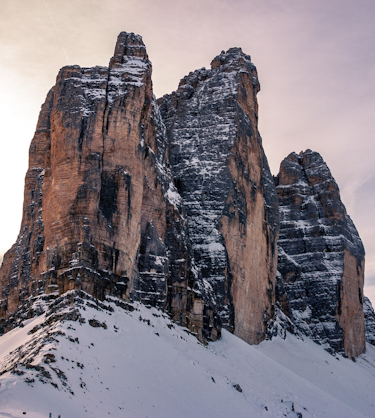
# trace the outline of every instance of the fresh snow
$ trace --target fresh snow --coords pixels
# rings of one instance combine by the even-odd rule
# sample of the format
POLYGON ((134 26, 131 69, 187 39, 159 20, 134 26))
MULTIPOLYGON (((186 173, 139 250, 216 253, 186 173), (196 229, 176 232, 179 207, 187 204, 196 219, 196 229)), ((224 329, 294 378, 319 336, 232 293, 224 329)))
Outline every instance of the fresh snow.
POLYGON ((171 183, 165 194, 165 198, 176 208, 178 208, 182 201, 181 197, 175 188, 172 183, 171 183))
MULTIPOLYGON (((308 417, 350 418, 375 417, 375 347, 367 346, 367 352, 354 362, 341 356, 333 357, 306 337, 303 341, 289 334, 285 340, 279 337, 252 347, 225 330, 221 339, 203 346, 193 335, 170 321, 166 314, 153 308, 149 309, 140 304, 134 304, 135 310, 131 312, 123 309, 108 301, 105 305, 113 307, 113 312, 95 308, 95 302, 92 298, 79 305, 74 306, 85 320, 45 322, 46 314, 24 321, 24 327, 15 329, 0 337, 0 370, 17 364, 34 350, 31 365, 40 365, 50 372, 51 378, 38 381, 36 370, 17 365, 16 369, 20 375, 7 372, 0 376, 0 417, 12 418, 24 416, 34 418, 48 417, 51 412, 53 418, 114 417, 144 418, 187 417, 243 418, 254 417, 308 417), (90 318, 105 326, 93 327, 89 325, 90 318), (46 354, 53 355, 56 361, 48 364, 46 354), (59 378, 56 371, 62 372, 66 378, 59 378), (35 382, 24 383, 27 378, 35 382)), ((54 314, 69 312, 73 307, 67 306, 54 314)))

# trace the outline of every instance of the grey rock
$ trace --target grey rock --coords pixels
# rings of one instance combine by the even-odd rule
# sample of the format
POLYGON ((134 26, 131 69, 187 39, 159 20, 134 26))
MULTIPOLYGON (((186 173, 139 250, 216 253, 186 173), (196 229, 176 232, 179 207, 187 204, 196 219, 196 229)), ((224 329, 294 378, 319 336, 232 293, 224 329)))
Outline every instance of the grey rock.
POLYGON ((370 300, 365 296, 364 299, 364 307, 365 327, 366 341, 371 344, 375 346, 375 313, 372 305, 370 300))
POLYGON ((277 298, 285 314, 289 316, 300 331, 322 345, 331 353, 339 352, 354 357, 364 352, 363 287, 364 249, 358 233, 341 200, 338 187, 326 164, 318 153, 308 150, 299 154, 291 153, 281 164, 279 174, 275 179, 279 201, 280 219, 280 234, 278 242, 278 269, 281 274, 277 289, 277 298))
POLYGON ((239 47, 223 52, 212 61, 210 69, 202 68, 191 73, 181 80, 177 91, 157 100, 166 126, 169 145, 169 159, 174 182, 182 199, 183 205, 188 221, 188 230, 196 269, 195 288, 202 296, 204 301, 215 307, 224 326, 248 342, 256 343, 265 338, 266 323, 273 315, 274 291, 274 279, 276 271, 276 242, 278 231, 278 214, 276 193, 257 127, 258 111, 256 95, 260 88, 255 66, 239 47))

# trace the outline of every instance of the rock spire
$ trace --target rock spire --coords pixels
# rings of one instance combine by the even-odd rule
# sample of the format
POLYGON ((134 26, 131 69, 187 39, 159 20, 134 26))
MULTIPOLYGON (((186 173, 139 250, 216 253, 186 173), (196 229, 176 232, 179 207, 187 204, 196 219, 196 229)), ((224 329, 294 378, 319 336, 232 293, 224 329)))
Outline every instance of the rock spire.
POLYGON ((123 32, 118 37, 114 55, 108 67, 83 68, 76 66, 63 67, 42 108, 35 135, 30 146, 29 168, 26 176, 23 217, 20 234, 15 245, 6 253, 0 273, 1 314, 5 317, 15 311, 18 305, 30 296, 43 292, 60 294, 72 289, 81 289, 100 299, 109 294, 164 308, 174 319, 189 327, 202 338, 202 318, 190 317, 189 310, 194 310, 194 277, 181 201, 165 163, 166 141, 165 130, 156 101, 152 94, 151 67, 141 36, 123 32))
POLYGON ((364 248, 354 225, 341 201, 339 189, 326 164, 319 153, 307 150, 298 154, 292 153, 282 161, 276 181, 280 215, 280 236, 278 242, 278 269, 281 274, 278 281, 280 303, 284 312, 290 315, 299 330, 308 335, 331 352, 341 352, 351 357, 359 356, 365 349, 364 315, 363 310, 364 258, 364 248))
POLYGON ((240 48, 232 48, 212 60, 211 69, 202 68, 191 73, 181 80, 177 91, 158 100, 167 131, 171 169, 175 184, 182 198, 188 221, 190 238, 198 275, 197 283, 204 299, 211 300, 217 307, 224 325, 249 343, 258 343, 264 339, 268 320, 273 317, 274 295, 274 281, 277 257, 276 242, 278 234, 278 214, 276 193, 257 127, 258 117, 258 106, 256 96, 260 88, 256 69, 249 56, 244 54, 240 48))

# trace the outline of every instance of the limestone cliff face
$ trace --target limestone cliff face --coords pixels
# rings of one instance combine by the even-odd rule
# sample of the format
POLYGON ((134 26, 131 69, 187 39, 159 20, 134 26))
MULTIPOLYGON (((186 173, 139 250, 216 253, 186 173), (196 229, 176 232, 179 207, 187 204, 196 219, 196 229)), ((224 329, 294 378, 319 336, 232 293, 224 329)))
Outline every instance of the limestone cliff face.
POLYGON ((274 278, 276 274, 278 222, 277 199, 274 186, 257 127, 258 109, 256 95, 259 90, 259 83, 256 69, 249 56, 244 54, 240 48, 232 48, 216 57, 212 62, 210 71, 204 68, 193 72, 181 80, 177 91, 158 100, 167 131, 169 143, 169 157, 174 181, 182 198, 189 225, 189 234, 198 275, 196 284, 204 300, 216 306, 223 324, 248 343, 258 343, 264 339, 268 320, 273 316, 274 300, 274 278))
POLYGON ((278 242, 278 269, 281 274, 278 278, 278 298, 283 311, 290 316, 298 329, 308 335, 331 352, 343 352, 352 358, 365 351, 365 341, 363 303, 364 261, 364 249, 355 227, 341 201, 338 187, 327 166, 318 153, 308 150, 299 154, 292 153, 282 161, 276 181, 280 215, 280 236, 278 242))
POLYGON ((75 288, 82 289, 101 299, 107 293, 161 307, 169 311, 174 319, 187 326, 203 338, 201 329, 196 329, 194 311, 190 320, 188 311, 193 309, 195 298, 193 291, 194 279, 186 225, 179 196, 166 166, 166 143, 165 130, 158 107, 152 93, 151 64, 140 36, 123 32, 119 35, 114 54, 108 67, 82 68, 78 66, 65 67, 61 71, 42 108, 36 132, 30 147, 29 169, 26 176, 23 217, 20 234, 16 243, 6 255, 0 272, 1 316, 12 313, 26 297, 42 292, 55 292, 62 293, 75 288))

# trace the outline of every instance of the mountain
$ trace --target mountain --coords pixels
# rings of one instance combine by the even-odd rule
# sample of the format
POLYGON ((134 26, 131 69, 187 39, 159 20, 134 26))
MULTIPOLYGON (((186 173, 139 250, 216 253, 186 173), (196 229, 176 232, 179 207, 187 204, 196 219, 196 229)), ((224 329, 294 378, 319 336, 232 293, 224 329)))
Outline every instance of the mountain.
POLYGON ((7 330, 13 326, 5 319, 28 297, 57 290, 60 294, 77 288, 101 299, 107 294, 161 308, 180 324, 187 327, 202 341, 217 340, 223 325, 249 343, 258 343, 266 338, 268 322, 273 318, 275 297, 274 288, 277 259, 278 213, 276 192, 257 128, 258 108, 256 97, 259 87, 256 68, 240 48, 233 48, 215 58, 209 70, 199 70, 182 79, 177 91, 159 100, 159 106, 152 94, 151 64, 140 36, 124 32, 119 35, 113 56, 108 67, 85 68, 70 66, 62 69, 41 110, 36 132, 30 147, 29 169, 26 176, 24 206, 21 231, 16 243, 5 255, 0 275, 2 329, 7 330))
MULTIPOLYGON (((77 66, 64 67, 59 73, 55 85, 48 94, 41 111, 36 132, 30 147, 29 168, 26 176, 24 206, 21 231, 16 243, 5 255, 0 274, 2 300, 1 305, 1 317, 14 312, 19 304, 31 295, 58 290, 60 294, 73 289, 81 289, 101 299, 107 293, 155 306, 161 306, 177 321, 188 326, 203 340, 203 305, 208 323, 210 308, 202 304, 201 296, 194 288, 194 271, 186 232, 187 228, 180 197, 177 192, 166 164, 166 142, 165 129, 152 90, 151 74, 152 68, 140 36, 124 32, 119 35, 113 56, 108 67, 81 68, 77 66)), ((212 322, 205 327, 209 330, 213 327, 212 322)))
POLYGON ((278 278, 280 303, 284 313, 291 317, 298 329, 331 352, 340 352, 354 358, 365 351, 364 311, 363 307, 364 261, 364 249, 357 231, 340 198, 339 189, 328 167, 319 153, 308 150, 299 154, 292 153, 282 161, 276 181, 280 215, 280 235, 278 243, 279 258, 278 269, 281 274, 278 278))
POLYGON ((276 191, 257 127, 258 117, 258 106, 256 96, 260 88, 257 71, 249 56, 243 53, 240 48, 232 48, 214 58, 209 69, 202 68, 191 73, 182 79, 176 91, 157 100, 165 123, 169 145, 169 158, 173 179, 182 199, 187 218, 193 256, 198 273, 198 283, 204 299, 216 306, 224 326, 245 341, 254 344, 264 340, 268 322, 274 315, 274 284, 277 260, 278 215, 276 191))
MULTIPOLYGON (((0 271, 0 342, 3 346, 2 372, 5 385, 33 384, 38 379, 71 397, 77 390, 77 383, 68 384, 67 372, 50 365, 67 354, 57 337, 78 347, 79 335, 65 338, 72 321, 94 339, 92 328, 101 331, 125 329, 133 330, 135 340, 141 331, 131 321, 152 323, 150 313, 160 319, 158 327, 180 330, 170 338, 183 341, 185 332, 189 337, 189 351, 198 346, 201 353, 225 346, 236 368, 250 356, 255 361, 263 362, 255 353, 262 352, 243 344, 259 344, 276 353, 273 360, 292 358, 283 349, 306 349, 315 360, 327 356, 322 348, 339 361, 344 361, 338 354, 371 366, 375 331, 375 313, 363 294, 365 248, 341 200, 338 187, 322 157, 311 150, 291 154, 281 163, 280 172, 274 179, 271 175, 258 130, 257 94, 260 88, 256 67, 240 48, 232 48, 214 58, 209 69, 201 68, 184 77, 175 91, 156 100, 152 90, 152 66, 141 37, 132 33, 121 32, 108 67, 82 68, 76 65, 62 68, 42 107, 35 135, 31 143, 25 185, 23 215, 20 233, 15 244, 5 255, 0 271), (118 322, 108 319, 120 311, 118 322), (366 338, 371 352, 366 358, 366 338), (310 349, 311 339, 319 345, 310 349), (90 310, 90 318, 85 317, 84 310, 90 310)), ((114 346, 110 356, 120 363, 128 341, 125 337, 119 350, 114 346)), ((75 360, 75 374, 91 348, 90 341, 75 360)), ((141 345, 156 342, 152 333, 153 340, 139 340, 134 347, 142 354, 141 345)), ((311 369, 304 378, 311 383, 320 381, 311 369)), ((114 342, 110 339, 103 343, 103 352, 114 342)), ((334 370, 342 378, 349 368, 334 370)), ((96 360, 101 363, 108 361, 102 352, 96 360)), ((287 370, 297 371, 288 359, 287 370)), ((243 410, 256 399, 251 395, 243 410)), ((253 383, 244 378, 254 395, 253 383)), ((98 394, 92 398, 78 398, 86 404, 98 394)), ((252 364, 247 373, 257 374, 252 364)), ((212 369, 225 367, 219 361, 212 369)), ((278 402, 273 393, 268 402, 278 402)), ((140 354, 135 361, 141 365, 143 361, 140 354)), ((219 410, 227 411, 218 400, 219 410)), ((278 381, 270 371, 268 378, 278 381)), ((353 372, 363 376, 357 367, 353 372)), ((166 355, 175 356, 168 348, 166 355)))
POLYGON ((272 178, 258 130, 257 94, 260 88, 256 67, 240 48, 232 48, 213 58, 210 69, 202 68, 183 77, 175 91, 156 100, 152 90, 152 66, 140 35, 121 32, 108 67, 85 68, 70 66, 62 68, 42 107, 35 135, 31 142, 20 233, 14 246, 4 255, 0 277, 0 416, 58 416, 81 417, 126 416, 137 417, 186 416, 361 417, 374 416, 375 338, 375 312, 363 292, 365 251, 359 236, 340 198, 339 188, 321 155, 310 150, 291 154, 282 161, 279 174, 272 178))

